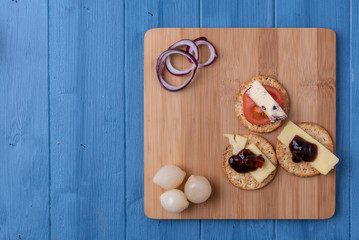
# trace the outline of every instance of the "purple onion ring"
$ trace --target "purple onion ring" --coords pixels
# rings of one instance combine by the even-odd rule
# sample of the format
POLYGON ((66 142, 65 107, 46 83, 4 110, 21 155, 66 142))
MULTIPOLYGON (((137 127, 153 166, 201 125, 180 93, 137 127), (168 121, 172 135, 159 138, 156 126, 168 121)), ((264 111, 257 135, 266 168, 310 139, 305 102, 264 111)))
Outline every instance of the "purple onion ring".
POLYGON ((192 55, 185 51, 177 49, 171 49, 164 51, 159 57, 157 61, 156 68, 157 76, 160 83, 162 87, 166 90, 171 91, 173 92, 178 91, 186 87, 193 79, 196 72, 198 66, 198 62, 192 55), (166 59, 173 54, 179 54, 183 55, 189 59, 190 59, 192 65, 191 70, 189 73, 192 72, 190 76, 187 81, 183 84, 178 86, 174 86, 166 82, 162 75, 162 74, 166 59))
MULTIPOLYGON (((217 56, 216 50, 212 44, 204 37, 200 37, 194 40, 194 42, 198 48, 199 45, 205 45, 209 48, 210 52, 210 56, 208 60, 205 63, 201 64, 200 63, 198 64, 198 68, 202 68, 210 65, 214 62, 217 56)), ((192 54, 193 50, 193 48, 188 46, 186 51, 192 54)), ((199 59, 197 60, 199 63, 199 59)), ((196 52, 196 51, 197 50, 193 51, 196 52)))
MULTIPOLYGON (((198 63, 199 59, 199 52, 198 48, 194 42, 190 40, 187 39, 183 39, 175 43, 167 49, 176 49, 177 47, 186 46, 189 48, 194 49, 192 52, 192 53, 198 63)), ((177 76, 181 76, 189 74, 192 70, 193 72, 193 64, 191 68, 184 70, 179 70, 172 66, 171 61, 170 55, 166 60, 166 66, 168 71, 172 74, 177 76)), ((192 63, 190 58, 188 58, 188 60, 192 63)))

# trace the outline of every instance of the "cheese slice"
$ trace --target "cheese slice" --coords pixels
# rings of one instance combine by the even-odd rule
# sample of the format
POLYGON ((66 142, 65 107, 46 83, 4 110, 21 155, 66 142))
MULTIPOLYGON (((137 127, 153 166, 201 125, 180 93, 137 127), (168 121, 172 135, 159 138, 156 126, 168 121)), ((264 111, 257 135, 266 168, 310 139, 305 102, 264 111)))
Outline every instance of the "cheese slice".
POLYGON ((256 105, 260 107, 263 112, 267 115, 271 122, 275 122, 280 121, 288 117, 287 116, 286 114, 280 106, 267 91, 263 86, 263 85, 256 80, 251 84, 251 88, 247 91, 248 96, 256 103, 256 105))
POLYGON ((257 168, 255 171, 249 172, 256 180, 256 181, 260 183, 268 177, 276 168, 273 164, 259 149, 256 145, 252 143, 246 148, 255 154, 257 155, 261 155, 264 159, 265 160, 261 168, 257 168))
POLYGON ((316 169, 322 174, 327 175, 330 170, 334 168, 334 166, 338 163, 339 159, 330 151, 326 148, 320 143, 295 124, 292 122, 290 120, 286 126, 278 137, 278 140, 288 147, 290 143, 296 135, 311 143, 316 144, 318 149, 317 155, 316 159, 312 162, 307 162, 316 169))
POLYGON ((232 146, 233 150, 232 150, 234 155, 238 154, 245 146, 247 141, 247 138, 243 137, 239 135, 228 134, 224 134, 224 136, 228 138, 229 140, 230 145, 232 146))

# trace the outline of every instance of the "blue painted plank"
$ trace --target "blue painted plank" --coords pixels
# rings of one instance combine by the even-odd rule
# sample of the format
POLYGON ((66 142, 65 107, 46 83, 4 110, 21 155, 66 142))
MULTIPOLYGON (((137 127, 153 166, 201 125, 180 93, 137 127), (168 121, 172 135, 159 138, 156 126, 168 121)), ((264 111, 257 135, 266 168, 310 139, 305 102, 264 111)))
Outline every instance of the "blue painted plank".
POLYGON ((276 234, 278 239, 306 239, 314 237, 317 239, 349 239, 349 172, 349 132, 354 130, 348 128, 349 124, 349 88, 350 84, 349 79, 349 58, 350 54, 349 43, 350 31, 349 27, 350 19, 350 7, 349 0, 344 1, 340 0, 320 1, 296 0, 297 1, 278 0, 276 12, 277 27, 316 27, 331 28, 336 32, 337 48, 337 116, 336 152, 340 159, 336 173, 337 178, 336 183, 336 211, 334 217, 328 220, 312 221, 278 221, 276 234))
POLYGON ((190 0, 183 1, 169 0, 158 0, 145 2, 140 0, 127 0, 125 4, 126 19, 125 46, 126 51, 125 58, 126 64, 125 68, 126 102, 126 233, 127 239, 198 239, 200 232, 200 221, 179 220, 175 221, 171 220, 165 220, 161 221, 149 219, 144 215, 143 180, 143 92, 143 42, 145 32, 151 28, 162 27, 199 27, 199 1, 194 2, 190 0))
POLYGON ((48 137, 48 76, 47 69, 48 63, 47 58, 48 54, 47 23, 47 1, 29 0, 27 1, 2 1, 0 9, 0 77, 1 81, 0 90, 0 104, 2 108, 0 115, 0 150, 1 154, 0 163, 0 239, 49 239, 49 156, 48 137))
POLYGON ((359 137, 359 129, 357 125, 358 120, 359 116, 359 82, 357 77, 355 77, 359 75, 359 44, 357 39, 359 38, 359 1, 351 0, 351 34, 350 38, 351 50, 351 57, 350 68, 351 72, 350 91, 350 157, 351 161, 349 166, 350 172, 350 211, 351 223, 350 221, 351 237, 353 239, 359 239, 359 230, 357 226, 359 225, 359 207, 357 204, 359 197, 358 187, 359 181, 359 167, 357 163, 356 164, 359 154, 359 137))
POLYGON ((241 28, 249 28, 270 27, 274 27, 274 0, 243 0, 239 1, 235 0, 201 0, 201 23, 200 27, 219 27, 228 28, 232 27, 241 28))
POLYGON ((62 0, 64 1, 49 1, 49 43, 50 115, 51 197, 51 239, 120 239, 124 237, 125 231, 125 208, 124 161, 125 157, 124 138, 124 2, 115 0, 109 1, 96 0, 92 1, 84 1, 62 0))
MULTIPOLYGON (((201 27, 274 27, 274 1, 270 0, 263 1, 259 0, 254 1, 250 0, 241 1, 231 0, 222 1, 218 0, 214 1, 210 0, 201 0, 201 27)), ((220 221, 206 220, 202 222, 202 239, 259 239, 264 237, 268 239, 274 238, 274 233, 275 225, 273 220, 232 220, 220 221)))

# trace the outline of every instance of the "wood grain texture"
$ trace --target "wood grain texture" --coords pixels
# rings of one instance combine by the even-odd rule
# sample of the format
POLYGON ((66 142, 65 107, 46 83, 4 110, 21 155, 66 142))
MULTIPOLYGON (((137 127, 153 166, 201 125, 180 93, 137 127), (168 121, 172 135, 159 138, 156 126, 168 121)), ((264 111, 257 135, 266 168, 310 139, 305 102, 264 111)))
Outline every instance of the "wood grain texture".
POLYGON ((0 14, 0 77, 1 81, 0 90, 0 104, 2 108, 0 115, 0 150, 1 154, 0 163, 0 239, 45 239, 49 237, 49 181, 48 112, 47 43, 47 6, 45 1, 30 0, 21 2, 1 1, 0 14))
MULTIPOLYGON (((201 27, 274 27, 275 13, 275 0, 247 0, 239 1, 201 0, 201 27)), ((201 235, 202 239, 233 239, 237 238, 246 239, 260 239, 264 236, 273 239, 275 238, 275 229, 274 220, 248 220, 244 221, 232 220, 215 221, 211 220, 202 220, 201 229, 201 235), (256 231, 256 229, 261 229, 261 231, 256 231)))
POLYGON ((352 239, 359 239, 359 231, 358 227, 359 221, 359 207, 357 204, 359 197, 358 185, 359 183, 359 167, 356 163, 359 155, 359 137, 359 130, 357 125, 359 113, 359 77, 358 79, 359 71, 359 44, 357 39, 359 38, 359 1, 351 1, 351 16, 352 16, 350 25, 351 27, 350 46, 351 44, 350 79, 350 141, 350 161, 349 165, 350 173, 349 184, 350 182, 350 198, 349 202, 350 206, 350 210, 349 214, 350 218, 350 235, 352 239))
POLYGON ((288 239, 288 235, 293 239, 306 239, 311 238, 324 239, 347 239, 350 237, 349 206, 349 162, 350 156, 349 141, 349 132, 353 130, 348 129, 349 123, 349 72, 349 60, 350 56, 349 41, 350 22, 349 15, 350 9, 349 0, 342 1, 338 0, 322 1, 316 1, 298 0, 292 1, 278 0, 276 4, 276 27, 318 27, 331 28, 336 32, 337 50, 337 97, 336 101, 337 109, 336 113, 337 117, 337 121, 336 130, 337 134, 336 143, 336 153, 340 160, 336 169, 337 183, 336 196, 336 210, 333 218, 323 221, 278 221, 276 235, 278 239, 288 239))
MULTIPOLYGON (((147 216, 154 218, 252 219, 320 219, 332 217, 335 209, 335 171, 327 175, 309 178, 301 178, 291 175, 279 168, 276 178, 265 188, 255 191, 240 190, 230 185, 221 170, 222 155, 228 141, 223 137, 223 133, 234 133, 245 134, 249 132, 239 122, 235 115, 233 98, 240 84, 259 73, 276 77, 284 86, 289 94, 292 106, 288 118, 296 122, 308 121, 317 123, 326 128, 335 141, 335 66, 335 35, 333 31, 325 29, 154 29, 146 33, 145 42, 144 91, 144 125, 145 211, 147 216), (217 49, 218 57, 214 64, 207 68, 199 71, 193 83, 183 91, 174 93, 163 90, 158 83, 155 68, 157 58, 164 49, 179 39, 193 39, 199 36, 207 36, 217 49), (152 183, 152 179, 158 169, 165 164, 175 164, 184 169, 188 175, 195 174, 207 176, 214 190, 213 195, 206 203, 192 206, 181 214, 170 214, 161 207, 158 198, 163 191, 152 183), (252 207, 240 207, 242 202, 250 202, 252 207), (325 71, 327 77, 323 79, 321 71, 325 71)), ((274 146, 279 131, 264 135, 274 146)))
POLYGON ((166 0, 167 1, 159 0, 145 2, 140 0, 129 0, 125 2, 126 9, 125 41, 125 46, 126 52, 125 57, 126 67, 125 65, 126 126, 126 239, 200 239, 200 221, 160 221, 149 219, 144 215, 143 186, 143 92, 143 37, 148 29, 156 27, 199 27, 199 2, 195 2, 188 0, 184 1, 166 0))
POLYGON ((50 82, 50 115, 51 121, 50 126, 51 136, 50 140, 51 152, 51 239, 116 239, 125 234, 125 207, 124 161, 125 155, 124 130, 124 6, 122 1, 70 1, 49 1, 50 17, 49 22, 50 67, 49 72, 50 82))

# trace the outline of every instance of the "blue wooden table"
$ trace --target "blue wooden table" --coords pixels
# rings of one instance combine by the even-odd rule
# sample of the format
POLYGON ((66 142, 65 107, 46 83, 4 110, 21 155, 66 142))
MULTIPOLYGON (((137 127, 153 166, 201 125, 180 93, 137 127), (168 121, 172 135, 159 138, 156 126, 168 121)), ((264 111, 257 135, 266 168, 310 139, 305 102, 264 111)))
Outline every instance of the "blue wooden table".
POLYGON ((186 0, 182 1, 170 0, 143 1, 139 0, 64 0, 60 1, 32 0, 0 0, 0 130, 0 239, 51 239, 55 240, 86 239, 303 239, 359 239, 359 166, 357 162, 359 151, 359 128, 357 124, 359 116, 359 83, 356 77, 359 71, 359 1, 355 0, 186 0), (158 27, 321 27, 333 29, 337 35, 337 154, 341 160, 337 168, 336 212, 333 218, 326 220, 299 220, 295 221, 279 220, 223 220, 159 221, 146 218, 143 209, 143 40, 146 30, 158 27))

